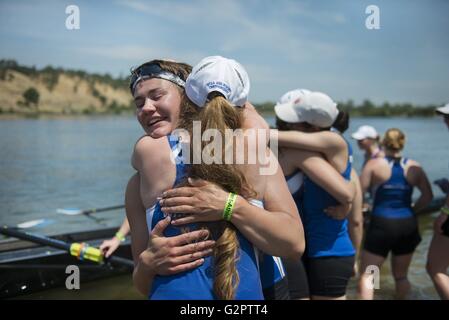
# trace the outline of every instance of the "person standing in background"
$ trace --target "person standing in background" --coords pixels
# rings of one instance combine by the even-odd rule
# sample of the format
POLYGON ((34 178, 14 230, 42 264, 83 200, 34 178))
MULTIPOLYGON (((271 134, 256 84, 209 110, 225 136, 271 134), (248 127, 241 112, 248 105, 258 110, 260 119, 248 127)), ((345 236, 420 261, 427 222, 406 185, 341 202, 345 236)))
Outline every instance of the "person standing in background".
POLYGON ((372 274, 366 271, 369 267, 374 266, 380 268, 391 250, 392 253, 392 272, 396 286, 396 299, 406 299, 411 287, 407 277, 413 254, 421 239, 419 231, 417 218, 415 213, 427 206, 433 197, 432 190, 424 170, 416 161, 403 157, 401 153, 405 144, 405 135, 401 130, 393 128, 386 131, 382 144, 386 153, 386 158, 377 158, 369 160, 363 169, 361 177, 361 184, 364 191, 372 190, 374 202, 369 226, 367 230, 361 257, 361 276, 359 282, 359 298, 373 300, 374 291, 370 284, 372 280, 372 274), (412 207, 412 195, 414 186, 422 193, 416 203, 412 207))
POLYGON ((357 131, 352 134, 351 137, 356 140, 360 149, 364 151, 364 161, 363 165, 364 167, 368 160, 379 157, 383 158, 385 155, 379 144, 379 135, 375 128, 371 126, 367 125, 363 125, 358 128, 357 131))

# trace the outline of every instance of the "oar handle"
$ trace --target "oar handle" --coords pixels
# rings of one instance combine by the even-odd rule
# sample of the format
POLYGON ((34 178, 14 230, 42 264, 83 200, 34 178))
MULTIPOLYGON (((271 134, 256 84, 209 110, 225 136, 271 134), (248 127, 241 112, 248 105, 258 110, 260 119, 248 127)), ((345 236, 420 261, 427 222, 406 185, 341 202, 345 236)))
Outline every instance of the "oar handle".
POLYGON ((104 259, 102 253, 98 248, 92 247, 82 243, 69 243, 44 236, 21 231, 7 226, 0 227, 0 233, 8 236, 44 245, 61 249, 82 260, 89 260, 100 264, 104 262, 104 260, 108 261, 113 264, 124 266, 130 268, 134 268, 134 263, 130 260, 116 256, 112 256, 107 259, 104 259))
POLYGON ((70 249, 70 244, 63 241, 58 240, 43 236, 22 231, 18 231, 17 229, 6 226, 0 227, 0 233, 8 236, 29 241, 36 243, 53 247, 67 251, 71 250, 70 249))

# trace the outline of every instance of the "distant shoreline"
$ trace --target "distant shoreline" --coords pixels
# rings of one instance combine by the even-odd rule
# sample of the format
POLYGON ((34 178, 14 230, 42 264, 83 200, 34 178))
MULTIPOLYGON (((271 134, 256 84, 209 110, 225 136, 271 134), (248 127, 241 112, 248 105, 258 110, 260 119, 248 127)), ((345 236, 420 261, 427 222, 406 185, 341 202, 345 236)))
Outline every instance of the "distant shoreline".
MULTIPOLYGON (((72 70, 48 66, 42 69, 18 64, 15 60, 3 60, 0 63, 0 119, 24 118, 61 117, 84 115, 91 116, 118 114, 132 114, 136 108, 129 90, 129 79, 125 77, 115 78, 108 74, 101 75, 80 70, 72 70)), ((435 109, 442 104, 415 105, 407 102, 402 103, 384 102, 377 105, 366 98, 363 102, 356 103, 352 100, 344 101, 337 101, 338 109, 348 113, 352 118, 363 117, 431 117, 435 115, 435 109)), ((274 116, 274 101, 266 101, 253 104, 260 113, 269 116, 274 116)))
MULTIPOLYGON (((133 117, 135 116, 134 112, 130 111, 124 111, 119 113, 111 112, 86 113, 18 113, 0 113, 0 121, 5 120, 33 119, 57 119, 80 118, 90 118, 113 117, 133 117)), ((388 116, 372 115, 359 115, 361 114, 352 115, 350 114, 351 119, 358 118, 431 118, 438 117, 438 115, 392 115, 388 116)), ((264 117, 275 117, 275 112, 258 111, 264 117)))
POLYGON ((5 120, 33 119, 48 119, 83 118, 90 118, 113 117, 122 117, 126 116, 133 117, 136 115, 132 111, 126 112, 116 113, 112 112, 108 113, 91 113, 87 114, 79 113, 68 114, 60 113, 37 113, 33 114, 13 113, 0 113, 0 121, 5 120))

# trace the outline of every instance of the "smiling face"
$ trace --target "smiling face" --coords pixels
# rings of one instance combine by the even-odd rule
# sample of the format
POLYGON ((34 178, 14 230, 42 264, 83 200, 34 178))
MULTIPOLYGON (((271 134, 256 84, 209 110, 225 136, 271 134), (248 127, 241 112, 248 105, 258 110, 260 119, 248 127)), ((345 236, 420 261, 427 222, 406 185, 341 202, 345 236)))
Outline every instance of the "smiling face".
POLYGON ((181 99, 181 95, 177 86, 169 81, 157 78, 152 78, 138 83, 134 92, 134 99, 136 107, 136 114, 139 122, 146 133, 153 138, 159 138, 170 134, 176 128, 179 119, 181 99))

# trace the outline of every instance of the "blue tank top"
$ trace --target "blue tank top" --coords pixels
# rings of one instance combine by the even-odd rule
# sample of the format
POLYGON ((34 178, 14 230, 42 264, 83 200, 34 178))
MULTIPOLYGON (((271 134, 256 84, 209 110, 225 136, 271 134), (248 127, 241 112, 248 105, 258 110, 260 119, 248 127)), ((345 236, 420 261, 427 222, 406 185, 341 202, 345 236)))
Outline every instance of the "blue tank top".
MULTIPOLYGON (((274 256, 268 255, 261 251, 257 250, 258 256, 260 276, 263 289, 267 289, 273 287, 276 283, 284 278, 286 274, 281 258, 274 256)), ((254 199, 248 201, 253 205, 264 209, 264 205, 262 201, 254 199)))
POLYGON ((372 213, 373 215, 387 218, 407 218, 413 216, 414 214, 411 207, 412 200, 413 186, 410 185, 406 179, 404 173, 404 167, 408 160, 407 158, 397 159, 386 157, 385 159, 387 160, 391 168, 391 176, 389 180, 377 187, 373 193, 374 195, 374 200, 372 213))
POLYGON ((301 207, 303 199, 303 193, 304 175, 299 169, 291 174, 286 176, 285 177, 289 190, 291 194, 298 209, 298 210, 302 220, 303 219, 301 207))
POLYGON ((304 175, 300 170, 296 170, 296 171, 289 175, 285 176, 286 181, 290 192, 295 200, 296 203, 297 199, 299 201, 302 191, 304 179, 304 175))
MULTIPOLYGON (((165 276, 155 276, 153 282, 148 299, 157 300, 190 300, 194 299, 201 300, 208 300, 217 299, 213 292, 213 282, 214 278, 213 261, 213 256, 205 257, 204 263, 200 266, 192 270, 173 275, 165 276)), ((238 259, 236 263, 239 274, 239 284, 236 291, 235 300, 263 300, 263 296, 255 248, 241 233, 237 232, 239 243, 238 259)), ((185 176, 186 166, 180 159, 181 148, 177 138, 169 136, 169 143, 176 161, 176 175, 175 186, 185 176)), ((151 230, 160 220, 164 219, 164 215, 158 203, 151 208, 147 209, 147 220, 148 226, 151 230)), ((170 225, 165 230, 164 235, 168 237, 178 235, 182 233, 181 227, 175 227, 170 225)), ((182 227, 189 230, 193 230, 197 229, 196 224, 190 224, 182 227)))
MULTIPOLYGON (((309 257, 346 256, 351 256, 355 255, 355 251, 348 233, 348 219, 339 220, 334 219, 326 215, 324 211, 327 207, 338 205, 338 202, 327 192, 305 175, 301 199, 297 202, 304 227, 306 242, 306 250, 305 254, 309 257)), ((345 138, 348 148, 348 160, 346 170, 341 174, 346 180, 350 180, 352 165, 352 147, 345 138)))

